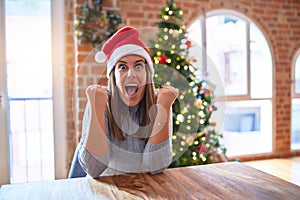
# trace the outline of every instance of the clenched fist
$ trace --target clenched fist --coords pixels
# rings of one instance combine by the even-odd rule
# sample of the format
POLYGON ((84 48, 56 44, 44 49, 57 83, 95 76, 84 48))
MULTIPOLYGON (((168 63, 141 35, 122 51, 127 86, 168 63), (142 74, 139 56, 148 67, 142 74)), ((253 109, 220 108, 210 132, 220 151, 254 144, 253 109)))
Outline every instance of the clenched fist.
POLYGON ((103 86, 97 85, 91 85, 86 89, 86 93, 89 103, 90 101, 91 110, 97 111, 95 112, 97 113, 101 112, 99 113, 103 114, 105 110, 108 99, 108 94, 104 88, 103 86))
POLYGON ((157 104, 162 105, 164 108, 169 109, 172 105, 179 94, 178 90, 171 86, 162 86, 162 87, 158 93, 157 98, 157 104))

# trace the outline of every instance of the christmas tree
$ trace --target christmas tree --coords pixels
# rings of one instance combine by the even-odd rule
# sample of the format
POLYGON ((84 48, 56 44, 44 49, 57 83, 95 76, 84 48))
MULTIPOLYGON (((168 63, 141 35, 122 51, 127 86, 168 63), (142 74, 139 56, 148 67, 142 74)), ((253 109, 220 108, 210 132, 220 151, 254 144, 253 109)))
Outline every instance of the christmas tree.
POLYGON ((150 41, 150 53, 154 60, 155 73, 154 80, 157 87, 161 85, 171 85, 179 90, 179 96, 172 107, 173 111, 173 154, 174 160, 169 167, 178 167, 203 164, 207 164, 226 160, 225 153, 226 149, 220 144, 221 135, 214 129, 215 123, 210 120, 213 112, 217 109, 213 103, 214 93, 210 82, 206 79, 201 70, 193 65, 196 59, 189 56, 189 50, 192 46, 192 42, 186 37, 186 29, 182 21, 183 13, 182 9, 176 6, 173 0, 167 2, 167 6, 161 9, 160 16, 162 20, 157 24, 159 30, 156 39, 150 41))

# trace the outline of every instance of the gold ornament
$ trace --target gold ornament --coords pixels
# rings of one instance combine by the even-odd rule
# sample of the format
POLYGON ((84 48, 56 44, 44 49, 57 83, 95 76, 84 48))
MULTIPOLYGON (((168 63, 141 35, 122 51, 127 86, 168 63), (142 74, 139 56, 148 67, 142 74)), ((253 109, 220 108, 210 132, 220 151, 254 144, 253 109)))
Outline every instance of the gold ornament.
POLYGON ((99 27, 102 28, 106 25, 107 21, 107 12, 106 11, 102 11, 103 13, 101 17, 100 17, 98 21, 99 21, 99 27))
POLYGON ((178 30, 174 30, 172 35, 174 39, 175 38, 178 38, 179 34, 179 31, 178 30))
POLYGON ((195 107, 199 109, 201 108, 202 104, 202 100, 201 99, 197 99, 194 104, 195 107))

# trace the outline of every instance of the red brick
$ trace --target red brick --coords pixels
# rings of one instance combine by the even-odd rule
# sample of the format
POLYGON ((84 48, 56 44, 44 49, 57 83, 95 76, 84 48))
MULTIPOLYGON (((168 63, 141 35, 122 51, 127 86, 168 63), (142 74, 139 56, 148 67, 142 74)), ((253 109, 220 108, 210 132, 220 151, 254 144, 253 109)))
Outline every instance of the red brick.
POLYGON ((129 18, 140 18, 138 19, 144 18, 144 13, 140 12, 130 11, 132 12, 128 12, 127 15, 129 18))
POLYGON ((92 51, 93 49, 92 45, 90 43, 86 45, 79 45, 78 44, 77 49, 79 52, 83 52, 88 53, 92 51))
POLYGON ((145 0, 145 4, 158 4, 162 6, 160 7, 164 7, 167 5, 165 4, 161 4, 163 3, 157 0, 145 0))

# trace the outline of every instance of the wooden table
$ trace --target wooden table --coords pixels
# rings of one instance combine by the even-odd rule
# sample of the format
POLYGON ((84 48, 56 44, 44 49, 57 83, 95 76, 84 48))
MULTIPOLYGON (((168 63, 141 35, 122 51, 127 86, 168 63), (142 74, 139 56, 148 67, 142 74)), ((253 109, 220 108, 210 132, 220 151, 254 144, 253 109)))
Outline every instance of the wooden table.
POLYGON ((168 169, 163 173, 155 175, 143 174, 133 174, 102 177, 96 179, 88 178, 65 179, 61 180, 38 182, 34 182, 21 184, 3 185, 0 190, 0 199, 31 199, 56 199, 69 199, 73 200, 80 199, 131 199, 203 199, 248 199, 246 200, 258 199, 262 200, 267 199, 277 199, 300 200, 300 187, 298 186, 238 162, 229 162, 225 163, 180 168, 168 169))

